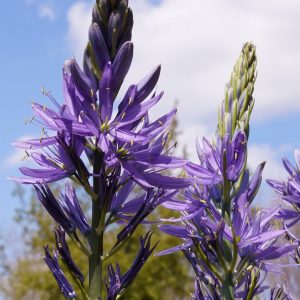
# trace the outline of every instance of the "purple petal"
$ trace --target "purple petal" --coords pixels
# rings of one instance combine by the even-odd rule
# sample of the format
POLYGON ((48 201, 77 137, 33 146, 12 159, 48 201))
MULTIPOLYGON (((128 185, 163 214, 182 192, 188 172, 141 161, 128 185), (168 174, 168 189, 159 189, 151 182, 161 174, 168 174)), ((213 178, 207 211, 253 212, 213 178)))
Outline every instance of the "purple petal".
POLYGON ((57 142, 55 135, 54 137, 48 137, 37 139, 32 139, 24 141, 17 141, 11 144, 14 146, 18 148, 27 149, 35 149, 40 148, 58 143, 57 142))
POLYGON ((208 185, 213 184, 217 184, 223 181, 223 179, 221 175, 214 173, 203 167, 199 165, 197 165, 191 162, 190 162, 186 164, 184 168, 189 174, 195 176, 195 180, 200 183, 203 184, 208 185))
POLYGON ((276 238, 277 238, 285 233, 285 230, 276 230, 278 231, 264 232, 255 236, 244 241, 239 242, 239 247, 242 248, 243 248, 252 244, 262 243, 273 239, 276 238))
POLYGON ((189 238, 190 236, 190 234, 185 226, 167 225, 162 225, 158 226, 160 230, 161 231, 165 233, 176 237, 183 238, 189 238))
POLYGON ((133 56, 133 43, 129 42, 125 42, 118 51, 113 63, 112 68, 114 72, 115 76, 114 87, 115 91, 118 91, 122 83, 126 76, 131 64, 133 56))
POLYGON ((188 162, 187 160, 174 157, 165 155, 161 155, 153 153, 149 153, 148 150, 142 150, 144 151, 136 152, 134 154, 135 160, 142 164, 143 165, 151 167, 172 168, 178 168, 182 167, 188 162))
POLYGON ((148 111, 153 106, 160 100, 163 95, 162 91, 160 94, 140 104, 134 104, 128 107, 122 115, 114 120, 117 121, 116 128, 121 127, 125 125, 130 124, 142 118, 148 111))
POLYGON ((109 51, 108 51, 105 40, 97 23, 92 23, 89 29, 89 40, 93 49, 93 53, 95 57, 98 68, 99 67, 100 71, 104 70, 105 66, 110 59, 109 51))
POLYGON ((170 248, 159 252, 154 254, 156 255, 154 256, 161 256, 170 254, 180 251, 182 251, 182 249, 186 249, 192 246, 193 245, 193 241, 188 241, 180 245, 173 247, 170 248))
POLYGON ((139 103, 141 102, 148 97, 156 85, 160 75, 161 67, 160 65, 159 65, 148 75, 140 82, 138 83, 137 88, 137 103, 139 103))
POLYGON ((114 94, 113 87, 114 83, 113 72, 112 67, 110 62, 106 64, 100 83, 99 92, 99 102, 101 117, 101 119, 103 123, 108 121, 111 117, 113 106, 113 92, 114 94))

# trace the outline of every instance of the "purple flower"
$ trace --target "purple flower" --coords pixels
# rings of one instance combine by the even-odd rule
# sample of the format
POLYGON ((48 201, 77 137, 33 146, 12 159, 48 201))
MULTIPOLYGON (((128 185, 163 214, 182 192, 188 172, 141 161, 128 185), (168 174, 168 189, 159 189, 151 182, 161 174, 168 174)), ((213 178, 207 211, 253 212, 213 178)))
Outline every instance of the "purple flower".
POLYGON ((27 149, 34 149, 41 148, 40 152, 33 151, 28 155, 42 168, 36 169, 25 167, 21 167, 20 170, 22 174, 29 177, 23 178, 12 178, 17 182, 34 184, 35 183, 53 182, 68 177, 75 176, 78 178, 88 178, 88 172, 80 158, 84 146, 83 144, 83 140, 74 136, 66 137, 63 133, 58 133, 57 137, 42 139, 39 140, 39 144, 37 144, 37 140, 32 140, 14 143, 16 146, 27 149))
MULTIPOLYGON (((133 24, 133 17, 131 9, 128 6, 128 1, 122 0, 115 1, 113 2, 105 0, 105 1, 98 2, 94 5, 92 17, 92 23, 89 30, 89 42, 85 50, 83 63, 84 65, 84 71, 93 83, 95 85, 98 80, 101 79, 103 71, 107 62, 109 61, 114 62, 120 60, 122 49, 131 39, 131 35, 133 24)), ((125 75, 120 76, 120 84, 122 79, 125 75)), ((126 57, 122 60, 126 61, 126 57)))
POLYGON ((139 201, 132 200, 128 203, 134 202, 134 210, 135 214, 130 218, 128 223, 117 236, 117 241, 114 247, 115 247, 125 239, 131 236, 134 232, 137 227, 158 205, 158 204, 162 203, 178 192, 176 191, 171 191, 159 190, 155 191, 154 189, 148 189, 148 190, 145 196, 138 199, 139 201))
POLYGON ((108 293, 107 300, 115 300, 125 289, 129 287, 151 254, 154 250, 157 245, 156 243, 151 249, 150 245, 152 232, 148 232, 145 236, 140 238, 140 249, 138 254, 130 268, 127 272, 122 275, 121 274, 120 268, 118 264, 116 266, 116 272, 113 268, 111 264, 109 264, 108 269, 109 280, 109 284, 106 284, 106 288, 108 293))
POLYGON ((34 186, 38 198, 47 211, 54 220, 63 227, 66 232, 70 233, 74 232, 76 228, 75 226, 68 217, 64 211, 60 204, 51 191, 47 184, 38 184, 34 186))
POLYGON ((44 260, 46 264, 47 264, 55 279, 62 293, 66 299, 75 299, 77 296, 74 290, 68 281, 60 267, 58 261, 58 256, 56 251, 53 252, 53 258, 51 255, 48 250, 48 246, 44 247, 45 253, 44 260))
POLYGON ((65 238, 65 234, 64 230, 60 227, 59 227, 54 231, 55 235, 56 247, 60 255, 64 262, 72 273, 78 278, 81 283, 83 285, 84 277, 83 275, 76 265, 73 259, 72 258, 70 251, 65 238))
POLYGON ((89 233, 91 229, 81 208, 78 201, 74 187, 68 182, 65 185, 65 194, 60 196, 62 197, 63 201, 60 202, 72 223, 85 235, 89 233))
POLYGON ((286 233, 286 229, 278 230, 274 228, 274 221, 280 210, 279 206, 269 210, 264 210, 258 213, 253 217, 245 194, 243 194, 235 201, 235 208, 233 214, 233 224, 238 241, 239 251, 242 258, 245 257, 253 264, 260 266, 266 261, 276 259, 295 250, 297 244, 281 245, 275 242, 286 233))
POLYGON ((280 195, 281 199, 291 207, 294 209, 285 208, 280 211, 280 218, 283 218, 287 224, 288 228, 292 226, 300 220, 300 173, 299 169, 300 163, 300 151, 295 149, 295 156, 296 166, 294 166, 285 158, 283 158, 283 164, 286 171, 288 172, 289 176, 286 181, 267 180, 267 183, 280 195), (286 222, 289 221, 289 223, 286 222))
POLYGON ((48 137, 40 141, 34 140, 16 143, 17 146, 28 149, 40 148, 40 152, 32 152, 30 156, 42 167, 41 169, 21 168, 21 172, 30 178, 16 179, 24 183, 50 182, 74 175, 83 185, 87 183, 90 174, 80 157, 85 149, 87 154, 92 149, 97 148, 104 153, 104 161, 110 167, 120 165, 139 183, 147 187, 154 186, 160 182, 165 184, 161 187, 174 188, 180 188, 190 184, 190 180, 165 177, 157 173, 165 169, 184 167, 187 161, 162 154, 165 132, 175 114, 175 110, 151 123, 147 120, 148 110, 161 99, 162 93, 155 95, 145 100, 157 82, 160 68, 155 69, 152 73, 138 84, 130 87, 118 107, 118 111, 115 117, 111 120, 115 93, 115 82, 119 73, 123 72, 120 68, 124 67, 116 57, 115 64, 107 63, 100 81, 98 94, 94 90, 88 77, 82 72, 74 59, 66 63, 64 67, 64 77, 65 105, 59 106, 59 113, 37 104, 33 106, 36 116, 45 127, 58 132, 56 138, 48 137))
POLYGON ((38 198, 51 216, 56 222, 62 226, 65 231, 69 234, 75 232, 77 227, 83 234, 87 234, 90 230, 90 227, 83 213, 79 204, 73 187, 67 182, 65 188, 66 190, 65 195, 61 195, 61 200, 56 199, 47 184, 38 184, 34 185, 38 198))
POLYGON ((195 177, 195 181, 201 184, 208 185, 214 185, 220 183, 224 180, 224 176, 227 180, 236 181, 239 177, 245 165, 247 145, 247 139, 245 133, 242 131, 237 131, 232 140, 231 140, 227 134, 217 146, 210 144, 204 137, 202 150, 198 143, 198 154, 200 161, 200 165, 198 165, 191 163, 186 164, 185 168, 189 174, 195 177))

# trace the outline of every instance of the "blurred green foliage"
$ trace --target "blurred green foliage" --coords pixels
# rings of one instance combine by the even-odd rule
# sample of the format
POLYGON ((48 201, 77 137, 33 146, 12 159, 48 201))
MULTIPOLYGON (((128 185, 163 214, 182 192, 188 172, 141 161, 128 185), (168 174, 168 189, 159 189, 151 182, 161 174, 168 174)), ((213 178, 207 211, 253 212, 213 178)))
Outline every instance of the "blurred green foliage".
MULTIPOLYGON (((42 260, 43 246, 48 244, 54 245, 54 238, 53 231, 55 226, 43 207, 32 197, 25 206, 22 202, 22 208, 17 211, 17 215, 16 222, 22 229, 25 245, 25 249, 20 258, 6 266, 6 274, 2 279, 0 289, 5 297, 5 299, 18 300, 29 300, 42 299, 47 300, 60 299, 64 299, 59 290, 55 281, 47 267, 42 260)), ((181 254, 174 254, 161 257, 152 256, 142 269, 134 283, 122 298, 135 300, 142 299, 189 299, 189 292, 193 288, 189 285, 193 282, 189 274, 188 265, 181 254)), ((121 267, 121 271, 124 272, 130 267, 139 249, 139 237, 145 234, 149 227, 149 225, 139 227, 133 237, 128 241, 127 245, 114 256, 110 262, 114 263, 118 262, 121 267)), ((153 244, 160 240, 156 252, 175 245, 179 242, 176 239, 166 235, 162 235, 154 226, 150 226, 154 233, 152 241, 153 244)), ((74 259, 84 274, 87 274, 87 259, 70 239, 69 244, 74 259)), ((111 231, 111 236, 106 241, 106 247, 111 248, 114 243, 114 238, 119 229, 117 228, 111 231)), ((164 208, 160 208, 155 212, 155 217, 167 217, 169 213, 164 208)), ((79 296, 80 291, 76 290, 79 296)))

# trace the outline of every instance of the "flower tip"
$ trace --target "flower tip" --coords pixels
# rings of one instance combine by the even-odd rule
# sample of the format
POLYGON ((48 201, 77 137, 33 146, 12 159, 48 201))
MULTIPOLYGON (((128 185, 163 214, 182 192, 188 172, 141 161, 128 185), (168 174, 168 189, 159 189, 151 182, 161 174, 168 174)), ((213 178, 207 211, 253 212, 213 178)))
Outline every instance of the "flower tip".
POLYGON ((262 169, 264 168, 267 162, 268 161, 264 161, 260 164, 262 169))
POLYGON ((126 50, 131 50, 132 49, 133 51, 134 45, 132 41, 128 41, 124 43, 123 47, 126 47, 128 49, 126 50))

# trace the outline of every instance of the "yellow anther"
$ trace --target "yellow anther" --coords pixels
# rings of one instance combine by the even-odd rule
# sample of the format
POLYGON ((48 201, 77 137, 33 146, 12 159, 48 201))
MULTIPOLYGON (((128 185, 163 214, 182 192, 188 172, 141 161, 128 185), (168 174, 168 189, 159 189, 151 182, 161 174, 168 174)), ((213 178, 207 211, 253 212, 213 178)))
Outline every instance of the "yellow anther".
POLYGON ((131 105, 133 102, 133 98, 131 97, 130 96, 128 104, 131 105))
POLYGON ((164 125, 162 121, 159 120, 158 122, 162 127, 164 125))
POLYGON ((94 93, 93 89, 90 89, 91 98, 92 97, 94 97, 94 93))
POLYGON ((29 119, 25 120, 25 124, 31 123, 35 118, 34 116, 29 119))
POLYGON ((25 154, 21 159, 21 161, 23 161, 29 157, 30 156, 28 152, 25 150, 25 154))
POLYGON ((122 121, 123 119, 126 115, 126 112, 123 112, 121 118, 122 121))
POLYGON ((109 128, 108 120, 106 117, 106 121, 101 125, 101 128, 102 132, 108 132, 109 128))
POLYGON ((127 150, 122 147, 123 148, 118 149, 117 152, 119 154, 122 156, 125 156, 128 152, 128 150, 127 150))

